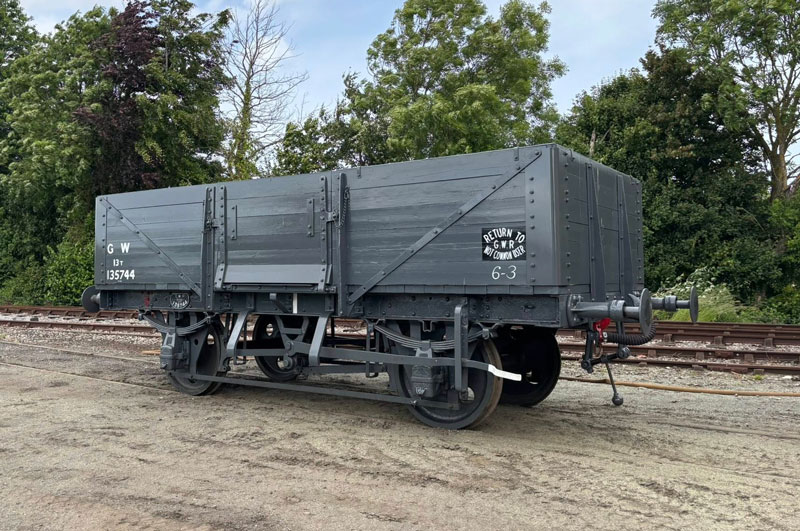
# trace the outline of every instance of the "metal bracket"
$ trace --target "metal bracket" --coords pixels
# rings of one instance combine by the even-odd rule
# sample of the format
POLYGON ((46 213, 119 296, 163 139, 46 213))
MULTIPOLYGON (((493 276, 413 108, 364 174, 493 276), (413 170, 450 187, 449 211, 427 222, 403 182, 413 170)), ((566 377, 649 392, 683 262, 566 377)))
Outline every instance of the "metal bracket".
POLYGON ((521 173, 531 164, 541 157, 541 151, 537 151, 531 159, 526 162, 514 165, 512 169, 507 171, 488 188, 479 192, 453 212, 435 227, 415 242, 350 295, 348 301, 351 305, 376 285, 417 253, 440 234, 459 220, 493 194, 509 181, 521 173))
POLYGON ((269 299, 276 307, 280 311, 286 314, 295 313, 289 310, 278 298, 278 293, 269 293, 269 299))
POLYGON ((250 314, 250 311, 245 311, 238 314, 226 346, 226 354, 225 359, 235 359, 238 339, 246 328, 247 321, 250 314))
POLYGON ((146 235, 129 219, 125 216, 105 198, 101 198, 100 202, 104 204, 109 212, 116 217, 132 232, 152 251, 166 264, 168 268, 178 275, 182 282, 186 285, 198 296, 202 296, 201 289, 172 259, 163 252, 161 248, 157 245, 146 235))
POLYGON ((320 362, 320 353, 323 341, 326 333, 327 323, 330 314, 325 314, 320 316, 319 315, 309 352, 308 362, 310 366, 319 366, 320 362))
POLYGON ((454 354, 454 379, 455 389, 460 393, 467 390, 466 373, 463 369, 463 357, 468 351, 469 313, 469 309, 468 304, 462 303, 455 306, 454 317, 454 341, 455 345, 454 354))
POLYGON ((314 198, 309 198, 307 201, 307 236, 313 237, 315 233, 315 223, 316 219, 315 204, 314 198))
POLYGON ((617 180, 618 198, 618 229, 619 235, 618 239, 619 259, 619 294, 624 297, 633 291, 634 286, 633 277, 633 260, 631 251, 627 209, 627 204, 625 192, 625 176, 619 175, 617 180))

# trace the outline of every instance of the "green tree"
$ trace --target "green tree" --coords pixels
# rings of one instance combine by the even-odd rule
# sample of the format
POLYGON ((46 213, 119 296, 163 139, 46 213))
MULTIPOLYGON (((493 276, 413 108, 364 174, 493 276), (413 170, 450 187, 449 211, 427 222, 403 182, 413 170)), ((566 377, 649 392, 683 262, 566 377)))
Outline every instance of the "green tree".
MULTIPOLYGON (((38 37, 30 24, 30 18, 25 14, 17 0, 0 0, 0 84, 10 75, 10 68, 14 61, 27 53, 35 43, 38 37)), ((10 110, 5 100, 0 98, 0 138, 7 136, 10 131, 9 126, 6 121, 6 115, 10 110)), ((0 157, 0 175, 8 172, 8 168, 3 165, 2 157, 0 157)))
POLYGON ((219 95, 229 81, 224 71, 225 54, 224 43, 224 30, 229 21, 229 14, 226 10, 216 14, 203 13, 193 14, 195 5, 187 0, 152 0, 150 4, 157 21, 156 26, 163 43, 147 66, 148 84, 146 93, 136 98, 142 113, 142 139, 137 145, 137 150, 148 163, 157 165, 165 185, 180 185, 221 180, 223 167, 219 160, 226 127, 219 116, 219 95))
MULTIPOLYGON (((27 54, 36 43, 38 36, 31 26, 29 17, 25 14, 17 0, 0 0, 0 87, 11 74, 11 69, 14 62, 27 54)), ((18 229, 14 214, 15 206, 12 201, 8 183, 9 163, 17 158, 17 151, 11 146, 7 145, 0 147, 0 285, 19 265, 13 257, 13 250, 15 234, 18 229)), ((6 98, 0 96, 0 139, 7 138, 11 132, 8 115, 11 111, 6 98)))
MULTIPOLYGON (((557 59, 543 59, 548 43, 548 4, 542 3, 537 7, 520 0, 511 0, 503 5, 497 19, 487 16, 485 4, 478 0, 408 0, 396 12, 390 28, 375 39, 367 53, 370 78, 359 80, 355 74, 346 75, 343 100, 320 126, 336 141, 341 164, 363 165, 471 152, 546 141, 551 138, 557 115, 551 101, 550 82, 565 71, 564 65, 557 59)), ((290 149, 303 150, 301 145, 292 145, 290 149)), ((290 132, 305 129, 295 125, 290 132)))
POLYGON ((121 13, 114 13, 109 30, 91 44, 102 73, 101 82, 93 87, 91 100, 75 111, 75 117, 92 132, 95 151, 91 168, 91 185, 83 188, 91 193, 88 198, 90 205, 96 195, 142 189, 195 183, 218 179, 221 173, 221 164, 214 159, 221 150, 224 127, 217 114, 219 93, 227 81, 222 69, 222 31, 227 20, 225 12, 216 17, 207 14, 191 15, 191 2, 174 1, 131 1, 121 13))
POLYGON ((335 169, 340 159, 339 148, 339 140, 332 132, 339 123, 323 107, 316 115, 308 116, 301 124, 289 123, 286 127, 281 148, 276 154, 276 159, 271 171, 272 175, 286 175, 301 174, 335 169))
POLYGON ((2 292, 22 302, 41 283, 41 273, 63 276, 53 264, 75 264, 75 274, 60 284, 48 278, 45 289, 60 301, 75 295, 75 279, 84 279, 92 264, 74 258, 82 253, 93 232, 94 195, 159 186, 173 186, 218 180, 222 174, 220 152, 225 129, 218 115, 218 94, 228 80, 223 72, 224 52, 222 42, 227 15, 193 14, 193 3, 183 0, 131 1, 123 12, 98 8, 73 16, 12 63, 0 85, 0 100, 8 105, 7 122, 10 131, 0 141, 0 167, 7 167, 6 175, 0 175, 0 283, 8 285, 2 292))
POLYGON ((110 29, 110 18, 102 9, 96 8, 80 16, 75 15, 14 62, 0 88, 0 101, 7 102, 10 109, 8 115, 9 133, 0 140, 0 154, 6 162, 8 173, 3 178, 3 212, 0 221, 0 282, 29 268, 31 261, 41 263, 49 247, 55 247, 70 227, 83 225, 91 205, 80 201, 75 193, 88 179, 94 155, 91 137, 73 117, 75 110, 92 102, 93 88, 102 81, 97 54, 91 44, 110 29))
POLYGON ((584 153, 593 152, 594 158, 643 180, 646 282, 657 287, 706 265, 742 299, 751 299, 775 287, 781 275, 770 223, 766 189, 769 180, 760 168, 759 152, 749 132, 727 128, 717 107, 708 103, 708 96, 715 93, 720 81, 713 72, 695 71, 684 51, 663 49, 659 52, 648 52, 642 62, 643 72, 635 71, 617 77, 578 98, 574 107, 558 128, 557 141, 584 153))
POLYGON ((18 0, 0 0, 0 46, 0 77, 4 74, 11 63, 20 56, 24 55, 37 40, 37 35, 30 23, 31 19, 24 12, 18 0))
POLYGON ((773 201, 786 194, 789 174, 793 168, 790 155, 792 146, 800 137, 800 18, 796 0, 658 0, 654 12, 661 22, 658 32, 658 41, 686 48, 697 66, 714 74, 719 81, 718 89, 708 97, 715 100, 728 128, 748 128, 771 169, 771 197, 773 201))
POLYGON ((66 239, 60 243, 56 249, 49 248, 44 261, 44 300, 51 304, 64 305, 79 305, 82 293, 85 288, 93 283, 94 263, 94 240, 73 242, 66 239))

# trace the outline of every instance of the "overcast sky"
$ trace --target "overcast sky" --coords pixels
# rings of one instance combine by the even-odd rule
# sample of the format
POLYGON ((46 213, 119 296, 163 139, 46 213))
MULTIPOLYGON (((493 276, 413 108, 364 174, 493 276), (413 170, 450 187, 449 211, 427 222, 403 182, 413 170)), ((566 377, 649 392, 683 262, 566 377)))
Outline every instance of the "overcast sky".
MULTIPOLYGON (((551 33, 549 54, 559 56, 568 66, 568 73, 554 83, 553 92, 559 111, 566 112, 577 94, 622 71, 638 66, 638 60, 653 43, 656 25, 650 14, 654 2, 647 0, 551 0, 551 33)), ((292 26, 289 35, 297 55, 290 65, 293 70, 308 72, 309 79, 300 89, 297 104, 304 102, 305 112, 320 105, 334 103, 342 87, 342 74, 350 70, 363 73, 366 69, 366 50, 375 36, 388 28, 395 10, 402 4, 402 0, 279 0, 281 16, 292 26)), ((20 0, 40 32, 51 32, 55 24, 79 10, 84 12, 97 4, 122 6, 124 0, 20 0)), ((227 8, 245 9, 248 0, 196 0, 200 11, 215 12, 227 8)), ((491 14, 496 15, 503 0, 484 0, 491 14)))

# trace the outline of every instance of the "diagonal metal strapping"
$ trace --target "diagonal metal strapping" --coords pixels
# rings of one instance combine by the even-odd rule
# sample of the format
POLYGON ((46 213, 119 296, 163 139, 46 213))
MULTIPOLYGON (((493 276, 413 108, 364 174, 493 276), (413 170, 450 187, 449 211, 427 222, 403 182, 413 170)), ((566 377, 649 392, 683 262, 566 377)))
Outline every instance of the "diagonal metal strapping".
POLYGON ((183 283, 187 285, 191 290, 199 296, 202 296, 201 289, 189 276, 146 235, 131 221, 125 216, 105 198, 101 198, 100 202, 106 206, 107 210, 117 218, 166 264, 168 268, 178 275, 183 283))
POLYGON ((540 158, 542 151, 536 151, 533 157, 526 162, 519 162, 501 176, 488 188, 478 193, 452 213, 435 227, 415 242, 398 256, 390 263, 373 276, 349 296, 348 303, 352 304, 418 252, 446 229, 451 226, 508 182, 513 178, 523 172, 531 164, 540 158))

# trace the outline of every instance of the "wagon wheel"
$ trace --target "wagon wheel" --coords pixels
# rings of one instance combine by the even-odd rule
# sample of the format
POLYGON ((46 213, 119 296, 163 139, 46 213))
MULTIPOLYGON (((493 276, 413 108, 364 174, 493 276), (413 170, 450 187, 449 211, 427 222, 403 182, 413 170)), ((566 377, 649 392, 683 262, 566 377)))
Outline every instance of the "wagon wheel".
POLYGON ((497 340, 506 371, 522 374, 522 381, 505 381, 501 398, 502 403, 531 407, 539 403, 549 396, 557 384, 560 375, 561 363, 560 350, 554 335, 550 331, 542 330, 523 329, 519 330, 509 330, 497 340))
MULTIPOLYGON (((262 315, 257 318, 253 331, 253 343, 256 348, 273 349, 282 349, 284 346, 276 318, 271 315, 262 315)), ((257 364, 263 373, 273 381, 282 382, 290 381, 296 379, 300 371, 300 367, 295 363, 291 366, 286 366, 283 359, 275 357, 259 357, 255 358, 257 364)))
MULTIPOLYGON (((196 365, 196 373, 201 375, 214 376, 224 376, 225 372, 218 371, 224 343, 222 329, 219 323, 213 323, 207 327, 205 337, 196 337, 192 341, 203 342, 196 365)), ((222 382, 212 382, 192 379, 188 374, 172 371, 167 374, 170 381, 174 387, 183 393, 196 396, 215 393, 221 386, 222 382)))
MULTIPOLYGON (((408 405, 409 410, 416 418, 429 426, 448 429, 458 429, 476 426, 487 418, 497 406, 503 389, 503 380, 483 370, 468 368, 468 391, 466 397, 459 396, 460 410, 408 405)), ((420 398, 414 392, 411 380, 412 365, 389 365, 388 372, 392 386, 397 393, 408 398, 420 398)), ((492 341, 480 341, 474 350, 470 359, 494 365, 497 369, 502 369, 500 356, 492 341)), ((444 389, 435 397, 427 400, 448 402, 448 390, 444 389)), ((402 353, 403 348, 394 345, 393 352, 408 355, 408 351, 402 353)), ((453 388, 449 393, 456 393, 453 388)))

